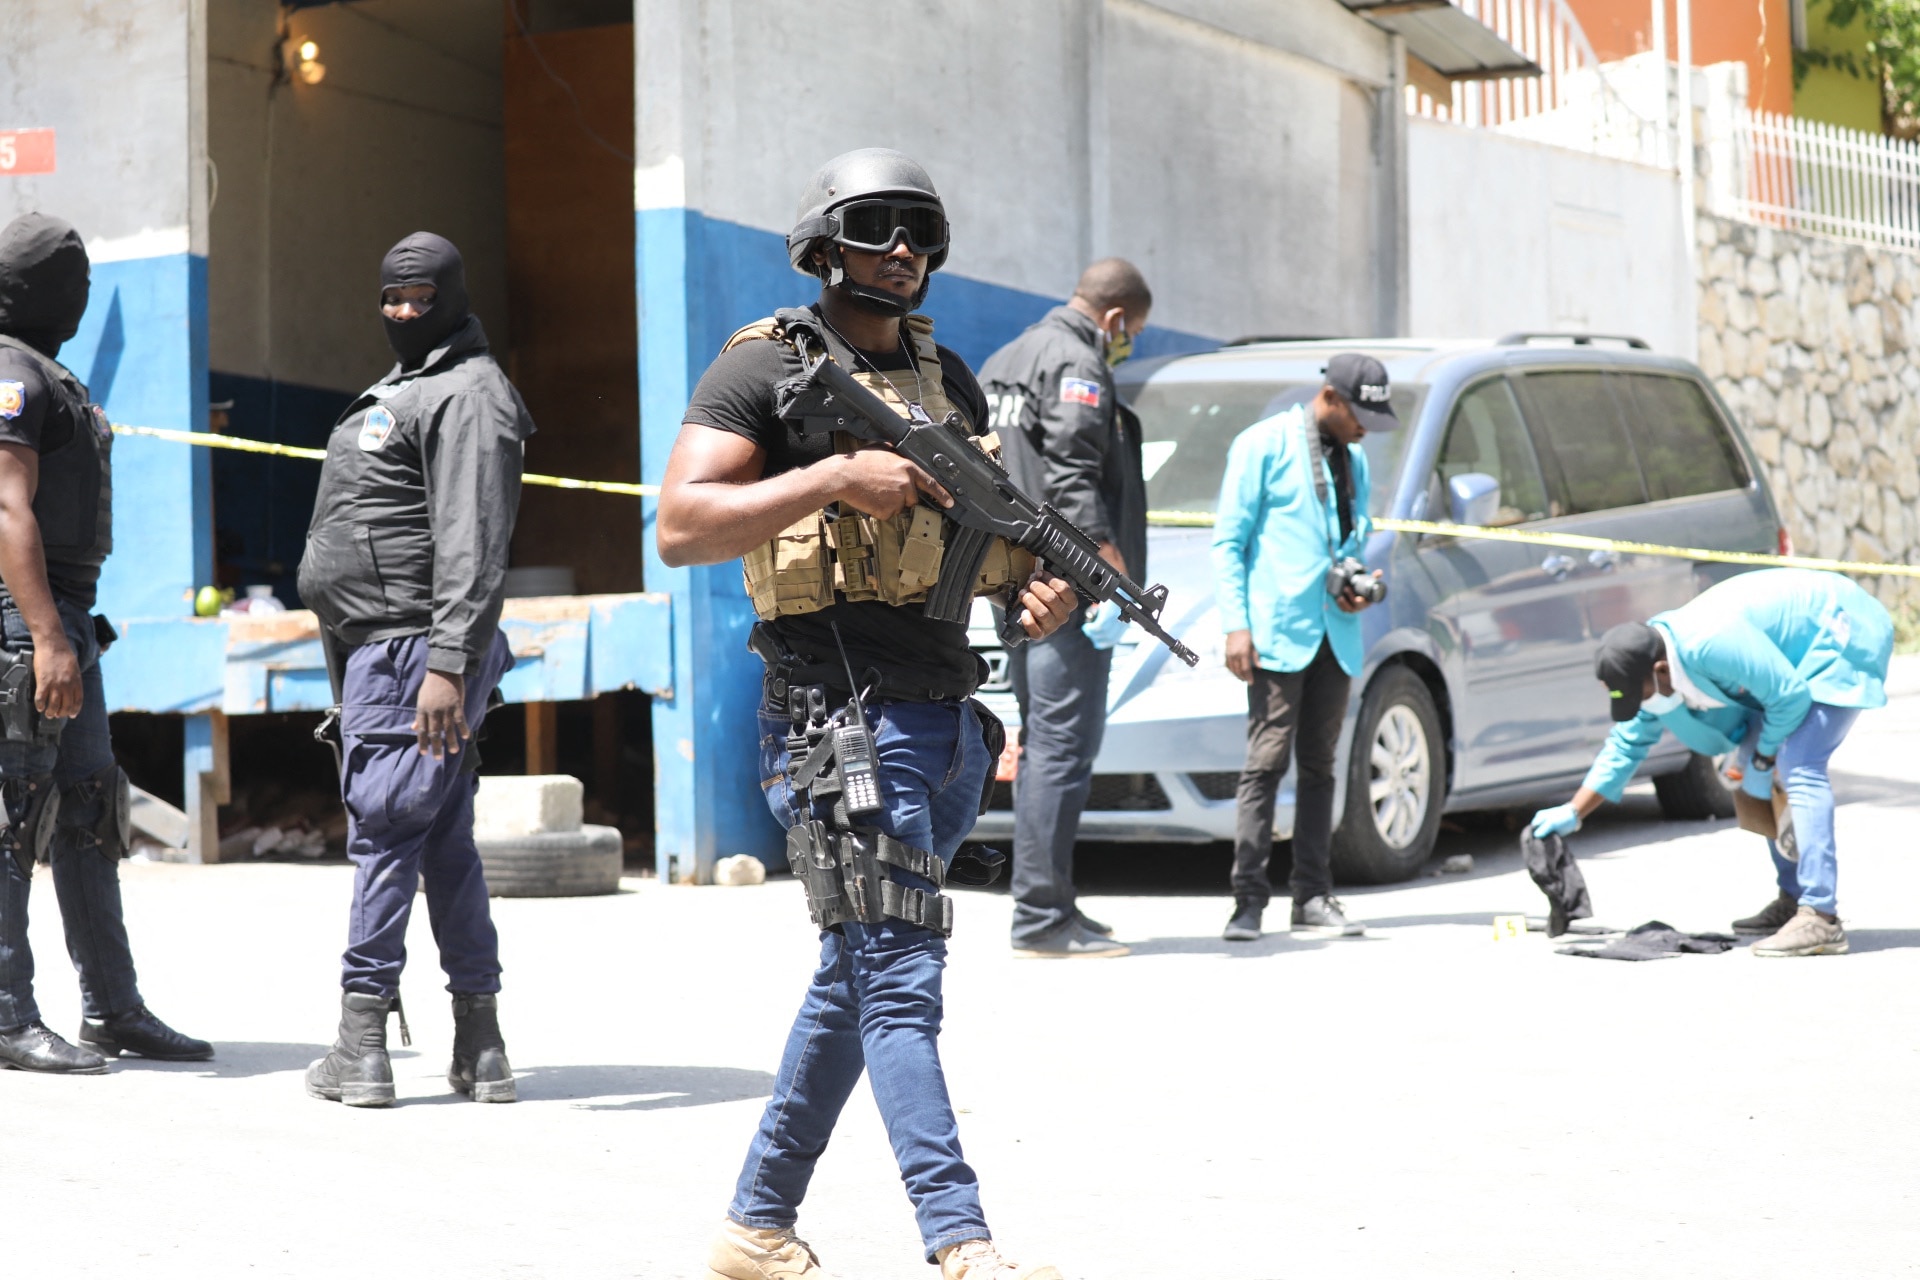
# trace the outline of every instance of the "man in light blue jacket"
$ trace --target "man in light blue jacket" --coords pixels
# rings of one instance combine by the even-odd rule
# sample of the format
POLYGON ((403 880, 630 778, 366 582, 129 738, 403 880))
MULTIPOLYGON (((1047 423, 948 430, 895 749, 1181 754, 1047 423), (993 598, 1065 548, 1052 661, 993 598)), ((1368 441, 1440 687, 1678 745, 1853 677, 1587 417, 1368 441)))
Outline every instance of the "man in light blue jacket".
POLYGON ((1535 835, 1569 834, 1605 800, 1616 801, 1649 751, 1667 730, 1696 752, 1716 756, 1738 751, 1744 763, 1741 787, 1764 801, 1782 784, 1790 807, 1798 863, 1770 842, 1780 894, 1768 908, 1733 924, 1739 933, 1767 935, 1752 946, 1756 956, 1844 955, 1849 945, 1836 913, 1834 805, 1827 762, 1862 710, 1883 706, 1894 628, 1886 610, 1858 585, 1838 573, 1780 568, 1744 574, 1713 587, 1679 609, 1613 628, 1602 638, 1595 672, 1609 690, 1616 726, 1571 802, 1535 814, 1535 835))
POLYGON ((1369 429, 1396 428, 1387 373, 1379 362, 1362 354, 1333 356, 1314 400, 1256 423, 1237 436, 1228 453, 1212 547, 1227 667, 1249 686, 1248 752, 1238 784, 1233 915, 1223 935, 1228 941, 1257 941, 1271 890, 1268 876, 1276 793, 1293 754, 1298 757, 1291 885, 1293 931, 1334 937, 1360 934, 1364 927, 1348 920, 1331 892, 1330 851, 1335 785, 1335 751, 1352 678, 1361 669, 1364 653, 1358 617, 1370 600, 1330 576, 1339 561, 1361 557, 1371 528, 1368 464, 1359 442, 1369 429))

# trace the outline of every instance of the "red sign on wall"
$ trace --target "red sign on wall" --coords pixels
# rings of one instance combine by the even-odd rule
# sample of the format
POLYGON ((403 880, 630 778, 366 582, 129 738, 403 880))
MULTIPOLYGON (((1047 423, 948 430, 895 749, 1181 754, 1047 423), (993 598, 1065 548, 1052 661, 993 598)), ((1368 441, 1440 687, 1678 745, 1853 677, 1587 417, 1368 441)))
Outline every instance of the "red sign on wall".
POLYGON ((26 175, 52 173, 55 169, 55 131, 51 128, 32 128, 13 130, 0 130, 0 176, 26 175))

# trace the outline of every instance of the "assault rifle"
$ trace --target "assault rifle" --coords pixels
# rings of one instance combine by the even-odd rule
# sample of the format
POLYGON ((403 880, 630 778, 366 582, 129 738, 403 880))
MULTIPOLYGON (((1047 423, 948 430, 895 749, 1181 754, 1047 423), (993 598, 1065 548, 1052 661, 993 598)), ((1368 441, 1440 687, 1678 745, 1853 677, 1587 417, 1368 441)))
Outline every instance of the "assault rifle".
MULTIPOLYGON (((912 420, 903 419, 832 358, 818 317, 806 309, 786 309, 774 317, 801 360, 803 372, 782 382, 776 390, 776 412, 808 433, 837 431, 888 445, 933 477, 954 499, 952 508, 936 508, 950 523, 940 580, 929 590, 924 612, 939 620, 965 622, 969 616, 972 587, 995 536, 1021 546, 1070 582, 1087 603, 1114 601, 1123 616, 1159 640, 1191 668, 1199 658, 1159 624, 1169 594, 1162 584, 1145 589, 1101 559, 1096 543, 1047 504, 1037 503, 1015 486, 1006 470, 975 446, 959 428, 957 415, 937 423, 917 404, 911 405, 912 420)), ((1000 638, 1011 648, 1028 638, 1017 620, 1018 606, 1008 607, 1000 638)))

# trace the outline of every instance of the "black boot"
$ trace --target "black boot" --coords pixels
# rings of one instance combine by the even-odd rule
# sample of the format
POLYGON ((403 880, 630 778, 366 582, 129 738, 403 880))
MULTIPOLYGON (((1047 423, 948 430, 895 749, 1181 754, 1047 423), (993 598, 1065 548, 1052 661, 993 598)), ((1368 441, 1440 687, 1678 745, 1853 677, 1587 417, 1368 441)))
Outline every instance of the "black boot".
POLYGON ((106 1057, 115 1057, 124 1052, 151 1059, 166 1061, 199 1061, 213 1058, 214 1050, 210 1043, 183 1035, 161 1021, 144 1006, 138 1006, 101 1021, 83 1020, 78 1042, 106 1057))
POLYGON ((397 1000, 355 992, 344 992, 342 1000, 342 1016, 338 1039, 330 1054, 312 1064, 306 1074, 306 1091, 313 1097, 344 1102, 348 1106, 373 1107, 392 1105, 396 1095, 386 1041, 386 1019, 397 1000))
POLYGON ((452 1001, 455 1024, 453 1055, 448 1074, 449 1085, 455 1090, 479 1102, 514 1102, 517 1097, 515 1081, 507 1059, 497 1014, 497 994, 454 994, 452 1001))
POLYGON ((0 1030, 0 1066, 35 1072, 77 1074, 99 1074, 108 1071, 107 1059, 89 1049, 70 1044, 37 1019, 17 1027, 0 1030))

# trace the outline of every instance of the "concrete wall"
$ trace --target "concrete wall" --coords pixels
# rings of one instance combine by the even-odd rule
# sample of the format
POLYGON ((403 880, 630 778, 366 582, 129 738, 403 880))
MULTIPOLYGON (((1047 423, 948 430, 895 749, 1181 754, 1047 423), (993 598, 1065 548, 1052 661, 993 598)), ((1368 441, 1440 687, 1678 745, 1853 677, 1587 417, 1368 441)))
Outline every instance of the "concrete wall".
POLYGON ((1677 178, 1672 172, 1417 117, 1408 122, 1408 220, 1411 332, 1430 337, 1495 337, 1518 330, 1580 330, 1639 336, 1660 352, 1692 358, 1696 339, 1680 222, 1677 178))
MULTIPOLYGON (((204 38, 201 0, 8 0, 0 31, 0 120, 7 128, 54 128, 58 158, 51 175, 0 177, 0 224, 32 209, 63 216, 80 228, 93 260, 91 303, 79 333, 59 353, 116 421, 194 430, 205 426, 206 299, 203 161, 199 151, 204 86, 198 52, 204 38)), ((209 468, 199 451, 147 439, 120 438, 115 445, 117 550, 102 576, 101 608, 119 617, 179 614, 210 570, 211 539, 206 517, 209 468)))
MULTIPOLYGON (((1155 311, 1140 351, 1176 350, 1249 333, 1397 333, 1405 323, 1401 170, 1403 53, 1387 35, 1331 0, 1058 0, 915 0, 882 7, 846 0, 787 7, 730 0, 636 0, 636 204, 644 478, 658 481, 690 389, 733 327, 813 296, 816 286, 790 269, 783 244, 803 182, 828 157, 859 145, 897 146, 925 164, 949 204, 955 245, 926 305, 946 343, 976 364, 1065 295, 1088 259, 1115 253, 1139 262, 1156 291, 1155 311)), ((757 793, 750 727, 759 666, 742 648, 750 616, 736 565, 672 571, 650 557, 647 586, 674 593, 675 696, 654 708, 660 853, 690 871, 720 853, 777 849, 773 823, 740 799, 757 793)))
MULTIPOLYGON (((1701 215, 1700 224, 1700 363, 1740 418, 1763 464, 1798 553, 1828 558, 1920 564, 1920 309, 1920 257, 1701 215)), ((1867 579, 1885 600, 1920 597, 1912 578, 1867 579)))

